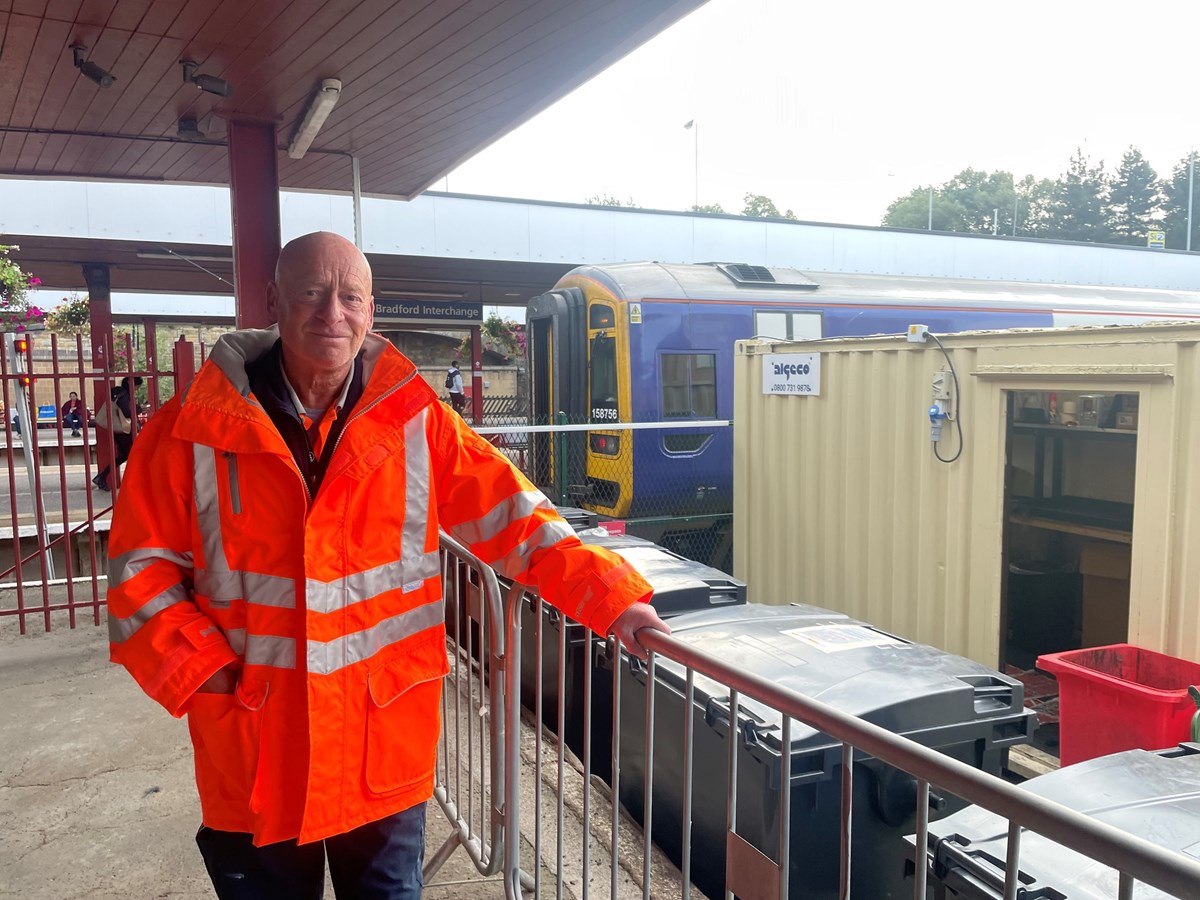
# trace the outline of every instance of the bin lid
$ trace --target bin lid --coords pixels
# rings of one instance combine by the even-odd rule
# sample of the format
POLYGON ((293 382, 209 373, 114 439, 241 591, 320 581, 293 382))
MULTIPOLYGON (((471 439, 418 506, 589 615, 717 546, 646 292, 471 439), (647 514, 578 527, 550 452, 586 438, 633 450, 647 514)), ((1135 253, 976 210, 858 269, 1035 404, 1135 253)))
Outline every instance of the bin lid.
POLYGON ((596 513, 576 507, 555 506, 555 508, 559 515, 577 532, 583 529, 588 529, 596 527, 598 517, 596 513))
MULTIPOLYGON (((1165 848, 1200 860, 1200 744, 1184 744, 1174 749, 1155 752, 1130 750, 1072 765, 1025 782, 1022 789, 1091 816, 1165 848)), ((1007 819, 974 805, 929 825, 929 855, 933 857, 935 875, 948 884, 964 874, 977 889, 971 898, 1002 898, 1002 888, 979 894, 978 885, 1002 881, 1007 852, 1007 819)), ((1025 896, 1066 896, 1074 900, 1109 900, 1117 896, 1119 876, 1115 870, 1028 830, 1022 836, 1019 859, 1025 896)), ((1171 895, 1139 882, 1134 889, 1135 900, 1157 900, 1171 895)), ((912 847, 915 836, 906 838, 912 847)))
POLYGON ((578 532, 582 541, 587 544, 605 547, 630 562, 654 589, 653 606, 663 616, 746 603, 746 584, 721 571, 678 555, 642 538, 626 534, 611 534, 599 527, 578 532))
MULTIPOLYGON (((724 610, 685 614, 670 621, 674 637, 720 659, 736 663, 738 667, 931 747, 945 746, 978 737, 992 741, 1003 722, 1004 745, 1026 741, 1033 728, 1033 714, 1023 708, 1023 687, 1020 682, 960 656, 903 639, 837 612, 809 605, 774 606, 751 604, 724 610)), ((759 748, 780 754, 780 713, 743 695, 739 704, 739 725, 759 748)), ((724 719, 712 712, 727 705, 729 689, 697 673, 695 680, 695 702, 706 710, 706 720, 724 730, 724 719)), ((791 729, 793 753, 839 746, 836 740, 795 720, 791 729)), ((659 658, 656 678, 681 690, 687 673, 681 665, 659 658)))

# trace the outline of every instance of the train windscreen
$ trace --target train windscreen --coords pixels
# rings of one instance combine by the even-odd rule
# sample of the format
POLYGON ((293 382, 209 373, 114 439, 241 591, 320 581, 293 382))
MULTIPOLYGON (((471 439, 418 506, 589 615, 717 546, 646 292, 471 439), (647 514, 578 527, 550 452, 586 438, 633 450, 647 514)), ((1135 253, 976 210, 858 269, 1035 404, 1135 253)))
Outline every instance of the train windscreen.
POLYGON ((617 421, 617 373, 616 340, 602 333, 596 335, 592 342, 590 364, 590 397, 591 417, 593 421, 617 421))

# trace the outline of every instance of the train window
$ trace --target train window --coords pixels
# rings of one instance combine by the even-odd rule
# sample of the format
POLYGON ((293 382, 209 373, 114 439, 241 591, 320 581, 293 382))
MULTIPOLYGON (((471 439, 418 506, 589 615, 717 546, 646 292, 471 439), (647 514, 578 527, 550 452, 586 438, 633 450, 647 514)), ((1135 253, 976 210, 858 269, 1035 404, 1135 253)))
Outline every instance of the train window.
POLYGON ((759 310, 754 312, 754 337, 793 341, 823 338, 822 313, 807 311, 802 312, 787 310, 759 310))
POLYGON ((597 334, 591 343, 590 378, 591 419, 617 421, 617 379, 616 340, 603 334, 597 334))
POLYGON ((612 307, 605 304, 595 303, 589 308, 589 329, 593 330, 600 329, 609 329, 615 327, 615 313, 612 307))
POLYGON ((715 354, 663 354, 660 359, 660 370, 662 386, 662 413, 664 418, 682 418, 689 417, 716 418, 715 354))

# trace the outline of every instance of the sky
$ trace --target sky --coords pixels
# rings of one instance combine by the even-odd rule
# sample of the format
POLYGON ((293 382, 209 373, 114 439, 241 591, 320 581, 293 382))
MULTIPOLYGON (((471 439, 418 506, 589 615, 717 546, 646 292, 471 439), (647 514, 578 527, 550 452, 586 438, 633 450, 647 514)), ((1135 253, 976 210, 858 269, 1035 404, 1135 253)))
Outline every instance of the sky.
POLYGON ((746 192, 764 194, 802 220, 878 225, 889 203, 918 186, 942 183, 966 167, 1054 178, 1062 174, 1077 146, 1112 172, 1130 145, 1138 147, 1162 177, 1200 141, 1200 118, 1189 95, 1197 82, 1194 46, 1200 3, 1169 0, 1144 5, 1097 0, 1011 0, 1001 3, 932 0, 829 2, 814 0, 713 0, 431 186, 432 190, 571 202, 606 193, 645 208, 684 209, 698 200, 739 214, 746 192))

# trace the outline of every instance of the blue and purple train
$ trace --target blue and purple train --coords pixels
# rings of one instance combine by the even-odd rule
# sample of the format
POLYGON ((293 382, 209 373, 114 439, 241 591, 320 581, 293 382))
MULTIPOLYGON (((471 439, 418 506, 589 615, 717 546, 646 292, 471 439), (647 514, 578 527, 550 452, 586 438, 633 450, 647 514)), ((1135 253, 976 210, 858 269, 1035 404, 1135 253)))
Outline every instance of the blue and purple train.
POLYGON ((605 430, 607 423, 684 423, 733 418, 733 342, 757 336, 781 340, 901 333, 917 321, 936 333, 989 329, 1135 323, 1156 320, 1200 320, 1200 292, 904 276, 814 273, 744 264, 669 265, 649 262, 579 267, 564 275, 553 289, 530 300, 527 313, 531 408, 536 423, 565 422, 598 426, 594 430, 533 437, 533 479, 559 502, 625 521, 629 530, 678 552, 728 570, 731 564, 732 428, 700 425, 675 429, 605 430))

